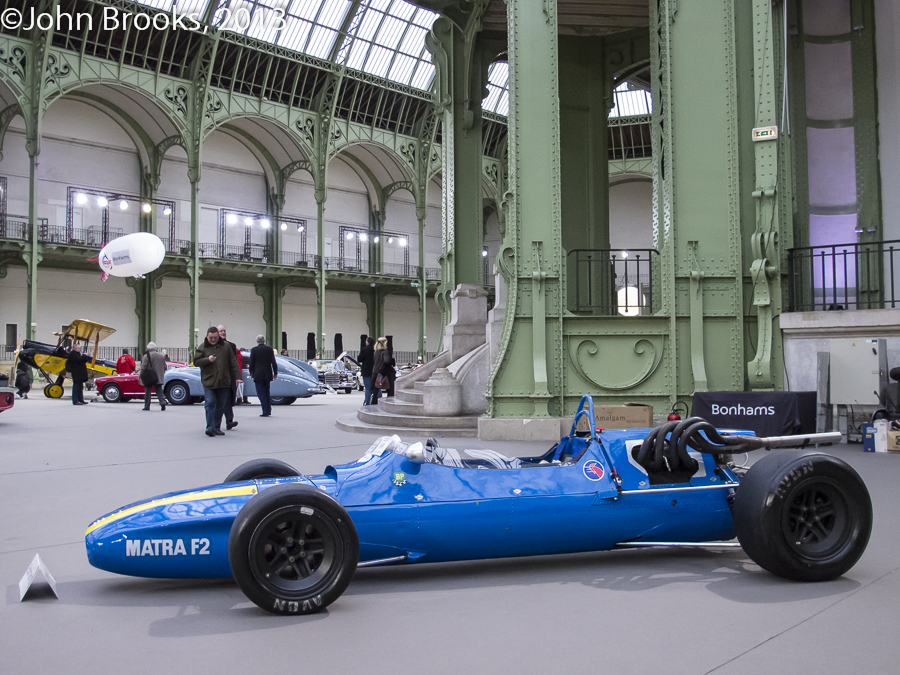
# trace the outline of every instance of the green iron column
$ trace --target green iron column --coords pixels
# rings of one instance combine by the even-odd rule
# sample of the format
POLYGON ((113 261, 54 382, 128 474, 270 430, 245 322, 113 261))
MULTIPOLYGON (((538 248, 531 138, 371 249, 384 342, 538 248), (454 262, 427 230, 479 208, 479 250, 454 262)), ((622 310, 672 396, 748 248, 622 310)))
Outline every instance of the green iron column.
MULTIPOLYGON (((136 304, 135 311, 138 318, 138 328, 137 347, 142 350, 148 342, 155 341, 156 313, 156 291, 162 280, 158 272, 153 272, 146 275, 145 279, 136 280, 133 284, 136 304)), ((157 207, 155 203, 160 182, 160 174, 147 171, 141 173, 141 211, 139 217, 139 231, 157 234, 157 207), (143 203, 151 204, 151 212, 144 212, 143 203)))
POLYGON ((192 354, 205 336, 200 336, 200 327, 197 323, 199 316, 199 278, 202 272, 201 267, 199 232, 199 200, 198 195, 200 174, 199 167, 195 168, 189 168, 189 176, 191 191, 191 211, 190 215, 191 229, 191 244, 192 256, 187 269, 189 277, 190 294, 189 305, 189 338, 188 342, 192 354))
POLYGON ((317 340, 316 350, 320 356, 324 354, 325 342, 324 328, 325 312, 325 288, 327 283, 324 242, 324 216, 326 193, 324 186, 316 188, 315 194, 317 206, 317 260, 318 264, 316 281, 317 301, 317 328, 316 332, 317 340))
MULTIPOLYGON (((426 324, 427 292, 427 277, 425 263, 425 233, 426 205, 417 203, 416 212, 418 223, 418 239, 419 243, 418 258, 419 273, 420 273, 418 293, 419 297, 418 355, 424 362, 426 355, 426 324)), ((417 196, 417 201, 424 202, 425 196, 417 196)))
POLYGON ((511 1, 507 6, 510 73, 509 160, 506 237, 497 260, 508 286, 506 313, 498 354, 488 391, 488 417, 545 417, 563 415, 563 360, 562 325, 564 285, 560 275, 563 255, 561 240, 560 133, 558 87, 557 3, 529 4, 511 1))
POLYGON ((426 38, 426 46, 431 51, 436 68, 435 106, 442 121, 442 208, 443 222, 441 263, 442 273, 440 289, 444 323, 449 322, 449 293, 461 283, 483 286, 483 270, 481 254, 483 244, 482 131, 482 101, 485 83, 486 66, 483 62, 483 51, 479 44, 480 15, 470 17, 464 29, 446 17, 437 18, 426 38))
POLYGON ((36 322, 38 265, 42 258, 37 217, 37 181, 36 172, 38 163, 37 159, 39 150, 27 142, 29 158, 29 200, 28 204, 29 238, 29 250, 27 254, 27 268, 26 329, 25 333, 30 340, 36 340, 37 326, 36 322))

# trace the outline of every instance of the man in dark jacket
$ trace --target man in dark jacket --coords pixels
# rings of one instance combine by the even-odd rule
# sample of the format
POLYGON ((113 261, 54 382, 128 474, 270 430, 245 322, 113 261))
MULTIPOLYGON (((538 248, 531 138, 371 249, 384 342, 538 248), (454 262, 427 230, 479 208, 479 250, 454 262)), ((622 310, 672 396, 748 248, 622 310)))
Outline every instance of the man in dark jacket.
POLYGON ((81 343, 76 342, 69 353, 66 362, 66 370, 68 371, 73 382, 72 393, 72 399, 73 405, 84 405, 88 403, 83 400, 83 391, 84 383, 88 381, 88 373, 86 365, 92 358, 82 354, 82 347, 81 343))
POLYGON ((231 394, 231 382, 240 378, 235 353, 228 344, 220 339, 218 329, 214 327, 209 327, 206 338, 196 351, 193 362, 200 370, 202 384, 205 390, 205 399, 204 404, 206 419, 206 435, 211 437, 225 434, 220 428, 226 402, 231 394))
POLYGON ((237 361, 238 373, 238 377, 231 381, 231 393, 224 409, 224 415, 227 430, 231 430, 234 427, 238 426, 238 422, 234 420, 234 415, 233 406, 240 403, 237 399, 237 388, 238 384, 241 380, 242 369, 242 357, 235 343, 228 341, 226 327, 218 324, 217 328, 221 341, 230 347, 235 355, 237 361))
POLYGON ((364 347, 360 351, 357 359, 360 365, 360 370, 364 386, 364 405, 369 405, 372 387, 374 359, 374 339, 367 336, 364 347))
POLYGON ((261 417, 269 417, 272 411, 270 393, 270 382, 277 378, 278 370, 273 349, 265 344, 265 338, 260 334, 257 338, 257 345, 250 350, 249 363, 249 373, 254 382, 256 391, 262 407, 261 417))

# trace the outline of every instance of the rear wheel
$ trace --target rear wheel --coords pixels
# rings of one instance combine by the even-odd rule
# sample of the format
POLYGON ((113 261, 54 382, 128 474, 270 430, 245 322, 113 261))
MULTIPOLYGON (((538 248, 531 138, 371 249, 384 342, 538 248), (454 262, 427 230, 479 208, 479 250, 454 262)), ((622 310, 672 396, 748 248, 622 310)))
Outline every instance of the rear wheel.
POLYGON ((122 400, 122 392, 119 386, 115 384, 107 384, 102 391, 102 395, 105 401, 110 403, 121 402, 122 400))
POLYGON ((237 467, 228 475, 224 481, 226 483, 231 482, 272 478, 300 476, 300 472, 285 462, 276 459, 262 458, 248 461, 237 467))
POLYGON ((863 481, 852 467, 836 457, 804 450, 785 450, 772 452, 752 466, 741 482, 734 499, 733 510, 735 532, 745 552, 760 566, 776 575, 799 581, 823 581, 833 579, 845 573, 858 561, 866 547, 872 527, 872 509, 870 496, 863 481))
POLYGON ((45 385, 43 389, 43 394, 44 392, 45 397, 50 398, 50 395, 48 390, 51 385, 45 385))
POLYGON ((189 389, 186 383, 177 380, 169 383, 165 389, 165 394, 168 400, 174 405, 185 405, 193 402, 190 395, 189 389))
POLYGON ((49 398, 58 399, 62 397, 64 392, 62 386, 58 384, 51 384, 45 389, 45 393, 49 398))
POLYGON ((306 485, 282 484, 263 491, 246 503, 233 522, 229 537, 229 561, 234 578, 247 597, 261 608, 276 614, 310 614, 325 608, 342 594, 352 578, 358 562, 359 544, 355 526, 344 508, 336 500, 320 490, 306 485))

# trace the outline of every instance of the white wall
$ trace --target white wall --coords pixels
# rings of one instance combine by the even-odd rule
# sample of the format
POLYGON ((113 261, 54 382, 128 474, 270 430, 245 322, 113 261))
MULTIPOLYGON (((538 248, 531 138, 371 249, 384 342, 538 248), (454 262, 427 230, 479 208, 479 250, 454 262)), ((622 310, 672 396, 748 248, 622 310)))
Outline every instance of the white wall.
POLYGON ((648 181, 633 181, 610 186, 609 194, 610 208, 610 236, 611 248, 616 249, 653 248, 652 231, 652 183, 648 181))
POLYGON ((895 0, 875 0, 878 111, 879 157, 880 158, 884 240, 900 239, 900 190, 896 189, 900 181, 900 71, 900 4, 895 0))

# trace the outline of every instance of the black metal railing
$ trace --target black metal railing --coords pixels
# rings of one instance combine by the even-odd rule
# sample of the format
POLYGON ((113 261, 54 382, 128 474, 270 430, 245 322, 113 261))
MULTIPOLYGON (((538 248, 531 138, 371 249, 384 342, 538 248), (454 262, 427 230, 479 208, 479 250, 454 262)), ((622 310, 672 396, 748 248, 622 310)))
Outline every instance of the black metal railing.
POLYGON ((349 272, 418 278, 421 276, 421 269, 417 266, 401 263, 378 262, 365 259, 334 257, 325 257, 325 268, 329 270, 349 272))
POLYGON ((897 296, 895 279, 900 275, 900 270, 895 270, 895 264, 900 263, 900 239, 891 241, 840 244, 789 249, 788 253, 789 297, 789 311, 812 311, 896 308, 900 302, 897 296))
POLYGON ((569 252, 567 258, 567 274, 569 293, 568 304, 570 311, 593 314, 635 316, 653 314, 655 298, 653 256, 659 256, 659 251, 652 249, 613 250, 609 249, 576 249, 569 252))
POLYGON ((291 266, 311 268, 317 268, 319 259, 318 255, 281 251, 281 264, 291 266))
POLYGON ((21 221, 19 216, 12 216, 0 220, 0 238, 19 240, 29 240, 29 229, 27 218, 21 221))
POLYGON ((167 253, 171 254, 188 256, 192 255, 192 242, 189 240, 179 239, 161 238, 167 253))
POLYGON ((45 219, 39 226, 39 240, 44 243, 50 243, 85 246, 101 248, 114 239, 121 237, 124 233, 122 228, 109 228, 105 231, 100 228, 68 228, 64 226, 48 226, 45 219))

